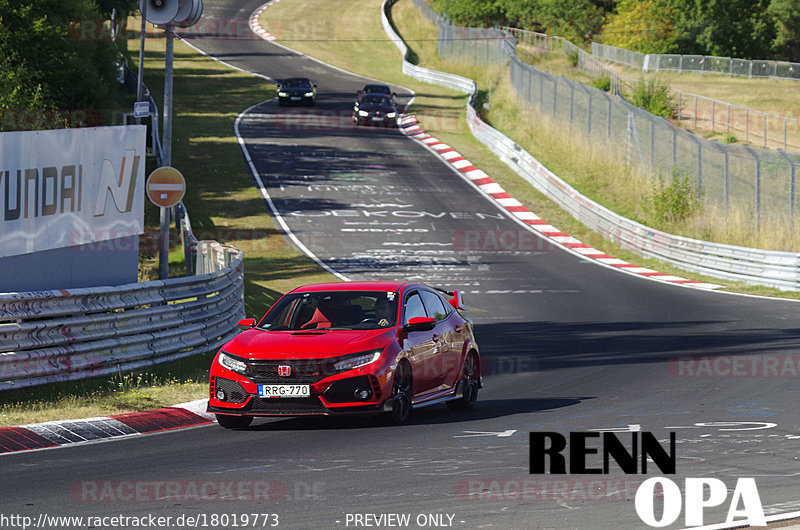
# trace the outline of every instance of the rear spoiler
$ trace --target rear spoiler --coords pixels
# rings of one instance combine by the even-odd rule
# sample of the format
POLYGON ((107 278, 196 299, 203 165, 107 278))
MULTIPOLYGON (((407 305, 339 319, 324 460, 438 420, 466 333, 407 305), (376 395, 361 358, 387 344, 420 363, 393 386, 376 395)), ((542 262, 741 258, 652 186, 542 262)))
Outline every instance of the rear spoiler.
POLYGON ((465 306, 463 302, 462 291, 457 289, 450 291, 441 288, 435 287, 433 288, 442 293, 454 297, 449 300, 450 305, 456 309, 466 311, 470 309, 466 306, 465 306))

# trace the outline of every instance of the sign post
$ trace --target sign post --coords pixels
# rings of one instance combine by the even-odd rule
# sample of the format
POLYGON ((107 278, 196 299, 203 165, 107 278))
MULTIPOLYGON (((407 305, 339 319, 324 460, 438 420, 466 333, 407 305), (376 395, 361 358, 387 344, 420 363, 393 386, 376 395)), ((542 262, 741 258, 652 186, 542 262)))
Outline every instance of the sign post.
POLYGON ((171 207, 181 201, 185 193, 186 183, 182 174, 175 168, 168 166, 163 166, 153 171, 147 179, 146 188, 148 197, 153 204, 160 207, 159 261, 159 280, 167 279, 169 275, 168 265, 169 245, 169 217, 167 208, 171 207))

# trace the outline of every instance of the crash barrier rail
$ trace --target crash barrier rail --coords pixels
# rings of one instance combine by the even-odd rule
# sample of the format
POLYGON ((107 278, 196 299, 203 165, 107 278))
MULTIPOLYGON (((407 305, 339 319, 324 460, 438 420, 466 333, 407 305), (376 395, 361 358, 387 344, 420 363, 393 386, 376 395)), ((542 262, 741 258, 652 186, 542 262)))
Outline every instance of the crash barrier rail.
POLYGON ((205 251, 214 256, 213 262, 227 264, 218 270, 202 275, 109 287, 0 294, 0 390, 5 390, 118 373, 217 349, 236 334, 238 320, 243 318, 243 252, 217 244, 205 251))
MULTIPOLYGON (((719 278, 773 287, 785 290, 800 290, 800 254, 788 252, 768 251, 701 241, 661 232, 621 216, 584 196, 542 165, 530 154, 512 140, 481 120, 472 104, 467 104, 467 119, 471 132, 504 162, 532 185, 591 229, 626 249, 673 264, 684 269, 719 278)), ((476 87, 473 82, 468 89, 463 77, 439 72, 437 78, 449 78, 446 86, 454 87, 463 86, 465 92, 474 94, 476 87)), ((402 41, 392 27, 387 14, 394 0, 386 0, 383 5, 382 20, 386 32, 395 43, 402 41)), ((531 67, 512 55, 510 59, 512 65, 531 67)), ((597 91, 606 99, 616 99, 620 104, 631 106, 619 98, 597 91)), ((414 0, 415 5, 425 5, 419 0, 414 0)), ((405 53, 406 48, 398 44, 398 48, 405 53)), ((441 18, 443 24, 450 24, 441 18)), ((404 72, 406 60, 404 55, 404 72)))
POLYGON ((480 28, 454 28, 448 21, 439 24, 439 54, 445 58, 484 64, 510 65, 510 78, 518 99, 531 110, 564 126, 576 143, 592 143, 605 151, 612 147, 630 164, 634 164, 654 173, 661 173, 668 183, 675 173, 687 177, 707 205, 726 211, 736 208, 737 215, 751 219, 752 225, 759 230, 765 218, 776 227, 792 223, 797 209, 796 174, 800 153, 754 147, 743 144, 728 144, 700 137, 617 97, 561 76, 552 75, 523 62, 510 53, 499 59, 498 48, 507 49, 507 45, 499 46, 499 37, 492 39, 500 30, 480 28))
MULTIPOLYGON (((800 119, 794 118, 753 109, 685 91, 669 88, 676 110, 676 122, 689 129, 709 131, 713 133, 736 134, 747 143, 757 144, 767 148, 800 149, 800 119)), ((595 48, 602 45, 592 44, 592 55, 563 38, 515 28, 501 28, 514 36, 519 44, 546 51, 561 50, 564 54, 577 53, 577 67, 594 78, 605 76, 609 79, 609 93, 621 96, 624 88, 629 94, 635 85, 643 80, 621 75, 596 58, 604 55, 595 53, 595 48)), ((638 53, 623 49, 632 56, 638 53)), ((635 56, 632 60, 638 62, 635 56)))
MULTIPOLYGON (((187 277, 109 287, 0 294, 0 391, 43 384, 118 373, 214 350, 232 338, 238 331, 237 322, 244 317, 243 288, 243 251, 213 241, 198 241, 193 234, 188 213, 182 202, 172 208, 185 250, 187 277)), ((157 129, 158 108, 149 96, 155 136, 154 153, 161 166, 161 147, 157 129)), ((128 69, 125 82, 131 82, 128 69)))
POLYGON ((786 61, 758 60, 752 60, 713 56, 697 55, 665 54, 646 54, 608 45, 592 42, 592 56, 608 61, 641 69, 645 72, 673 71, 680 72, 709 72, 738 77, 800 80, 800 64, 786 61))

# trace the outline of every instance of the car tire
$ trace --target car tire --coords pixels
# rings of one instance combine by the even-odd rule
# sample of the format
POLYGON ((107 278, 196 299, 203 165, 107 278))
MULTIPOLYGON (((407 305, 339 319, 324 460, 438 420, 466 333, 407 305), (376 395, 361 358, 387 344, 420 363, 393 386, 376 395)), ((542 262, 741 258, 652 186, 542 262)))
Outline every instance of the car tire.
POLYGON ((253 416, 236 416, 221 414, 215 414, 217 421, 220 426, 227 429, 242 429, 248 427, 253 421, 253 416))
POLYGON ((478 366, 477 356, 474 352, 470 352, 465 359, 460 382, 462 389, 462 397, 445 403, 449 409, 459 410, 470 409, 474 407, 478 398, 478 392, 480 384, 478 366))
POLYGON ((388 412, 388 418, 393 425, 400 425, 406 423, 411 413, 411 402, 413 383, 412 371, 410 365, 405 361, 400 361, 395 370, 392 383, 392 394, 391 398, 392 406, 391 411, 388 412))

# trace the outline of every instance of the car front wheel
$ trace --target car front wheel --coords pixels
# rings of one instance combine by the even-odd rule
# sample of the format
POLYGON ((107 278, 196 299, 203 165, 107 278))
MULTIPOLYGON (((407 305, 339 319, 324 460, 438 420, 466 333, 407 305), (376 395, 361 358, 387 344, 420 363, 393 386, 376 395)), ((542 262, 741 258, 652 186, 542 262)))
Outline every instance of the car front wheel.
POLYGON ((410 415, 411 409, 412 381, 412 375, 410 366, 407 362, 401 361, 397 366, 393 379, 391 400, 392 406, 389 416, 392 422, 397 425, 405 423, 410 415))

